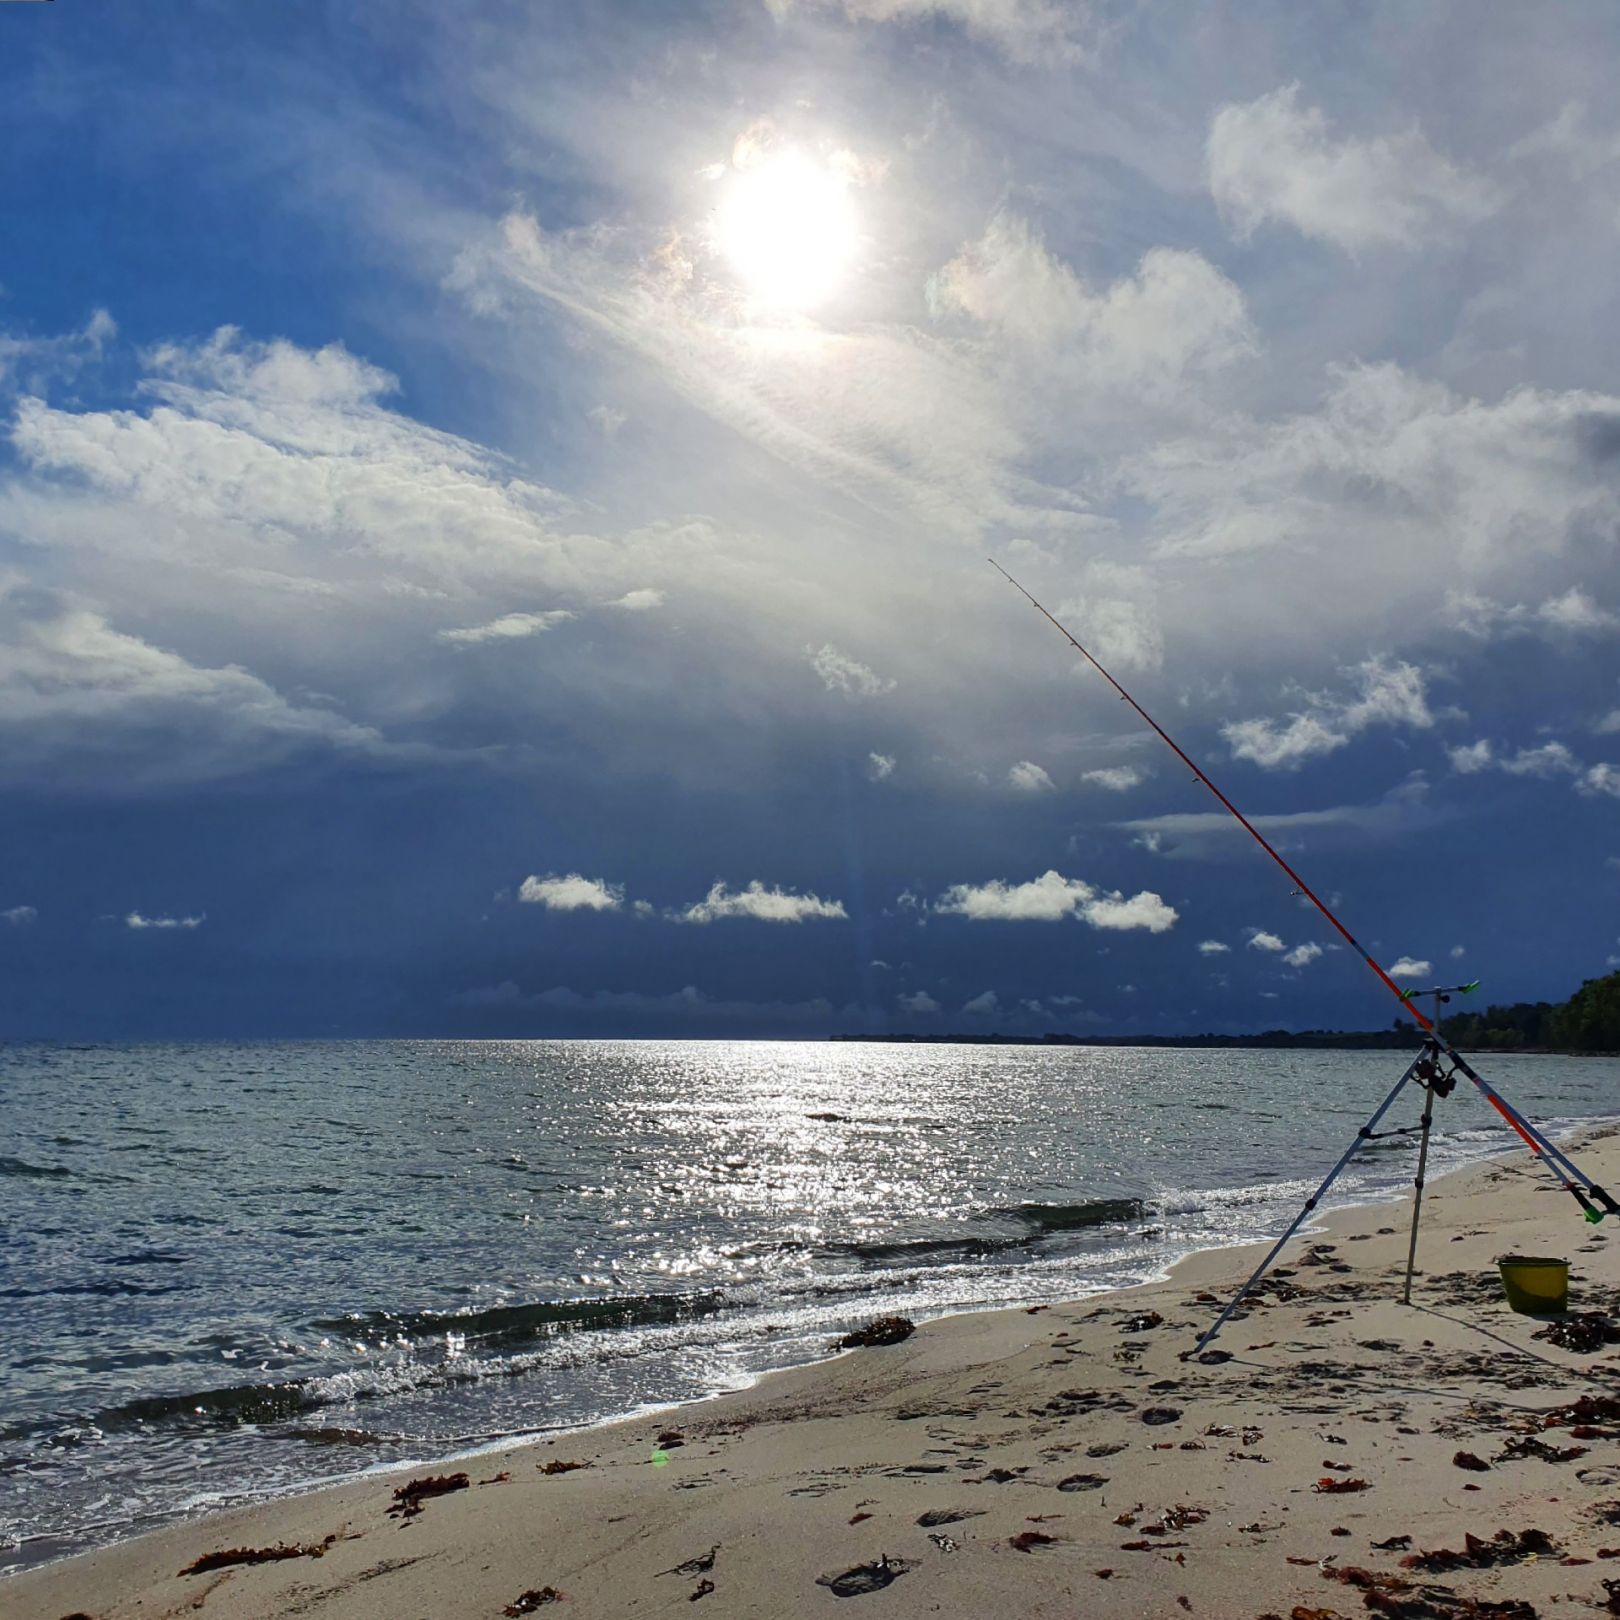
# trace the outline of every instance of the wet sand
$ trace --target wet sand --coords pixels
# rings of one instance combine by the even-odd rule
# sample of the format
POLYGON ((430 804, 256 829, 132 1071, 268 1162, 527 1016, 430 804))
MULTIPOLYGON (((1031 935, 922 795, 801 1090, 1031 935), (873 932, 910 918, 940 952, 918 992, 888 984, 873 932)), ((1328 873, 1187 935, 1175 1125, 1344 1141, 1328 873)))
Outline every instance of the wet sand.
MULTIPOLYGON (((1410 1205, 1390 1203, 1334 1213, 1289 1249, 1257 1299, 1216 1343, 1230 1358, 1209 1365, 1180 1359, 1264 1249, 1215 1250, 1184 1261, 1168 1281, 1061 1306, 974 1314, 927 1324, 902 1343, 771 1376, 748 1391, 538 1444, 362 1480, 173 1527, 121 1546, 30 1571, 0 1585, 0 1611, 12 1620, 318 1617, 390 1620, 693 1613, 708 1617, 813 1615, 1046 1617, 1171 1616, 1499 1616, 1620 1612, 1620 1489, 1620 1343, 1580 1352, 1535 1337, 1545 1324, 1507 1310, 1493 1262, 1510 1251, 1570 1258, 1573 1311, 1620 1314, 1620 1227, 1592 1227, 1546 1173, 1521 1153, 1431 1183, 1413 1307, 1399 1304, 1410 1205), (291 1555, 182 1573, 200 1559, 243 1548, 291 1555), (398 1502, 396 1490, 426 1478, 454 1487, 398 1502)), ((1570 1147, 1612 1187, 1620 1186, 1620 1127, 1597 1127, 1570 1147)))

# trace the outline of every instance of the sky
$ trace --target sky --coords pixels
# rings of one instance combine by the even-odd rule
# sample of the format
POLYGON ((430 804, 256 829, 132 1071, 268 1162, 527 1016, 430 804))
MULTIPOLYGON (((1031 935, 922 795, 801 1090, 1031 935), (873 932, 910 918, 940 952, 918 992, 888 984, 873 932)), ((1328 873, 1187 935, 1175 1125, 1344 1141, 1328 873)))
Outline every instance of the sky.
POLYGON ((1115 673, 1409 986, 1480 978, 1479 1000, 1560 999, 1620 953, 1620 124, 1620 13, 1612 6, 876 0, 417 4, 164 2, 0 6, 0 1008, 0 1040, 272 1036, 818 1036, 841 1032, 1172 1033, 1385 1025, 1399 1008, 1179 763, 985 560, 1001 562, 1115 673))

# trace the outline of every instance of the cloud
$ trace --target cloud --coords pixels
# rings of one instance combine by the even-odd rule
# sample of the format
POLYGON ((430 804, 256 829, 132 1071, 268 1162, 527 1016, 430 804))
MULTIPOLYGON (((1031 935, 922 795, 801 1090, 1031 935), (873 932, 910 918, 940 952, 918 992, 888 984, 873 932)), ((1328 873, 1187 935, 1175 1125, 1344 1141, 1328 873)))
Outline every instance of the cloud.
POLYGON ((1089 388, 1159 391, 1186 373, 1216 370, 1253 351, 1254 340, 1240 291, 1228 278, 1197 253, 1156 247, 1145 255, 1134 274, 1094 294, 1072 269, 1053 255, 1028 221, 1004 210, 993 218, 984 233, 939 270, 928 286, 935 311, 965 316, 1036 352, 1037 363, 1084 375, 1089 388))
POLYGON ((661 590, 649 588, 639 588, 629 591, 609 604, 627 611, 640 612, 648 611, 663 605, 666 599, 666 593, 661 590))
POLYGON ((178 916, 147 916, 133 909, 124 919, 125 925, 130 930, 193 930, 201 926, 206 920, 205 914, 178 916))
POLYGON ((894 775, 897 762, 895 756, 874 752, 868 754, 867 774, 870 780, 877 782, 888 780, 894 775))
POLYGON ((1324 694, 1308 694, 1307 707, 1294 713, 1285 726, 1263 718, 1229 723, 1221 728, 1235 758, 1247 759, 1267 769, 1294 769, 1311 758, 1331 753, 1348 744, 1352 738, 1374 725, 1404 726, 1426 730, 1435 724, 1428 705, 1422 671, 1407 662, 1371 658, 1357 668, 1362 690, 1355 699, 1336 699, 1324 694))
POLYGON ((829 644, 807 653, 810 662, 829 692, 836 691, 855 698, 876 696, 894 689, 896 681, 878 676, 874 671, 829 644))
POLYGON ((1164 932, 1174 926, 1179 914, 1156 894, 1146 890, 1128 899, 1118 892, 1103 893, 1081 880, 1067 878, 1051 869, 1039 878, 1015 885, 997 879, 980 885, 956 884, 949 887, 933 905, 937 913, 963 916, 974 921, 1033 921, 1054 922, 1072 916, 1101 929, 1164 932))
POLYGON ((1055 791, 1055 785, 1046 770, 1039 765, 1026 760, 1017 763, 1008 771, 1008 781, 1012 788, 1025 794, 1037 794, 1055 791))
POLYGON ((1114 792, 1125 792, 1141 784, 1146 778, 1147 773, 1139 767, 1127 765, 1095 769, 1082 774, 1082 780, 1114 792))
MULTIPOLYGON (((1089 7, 1060 0, 799 0, 799 4, 827 9, 838 5, 852 21, 897 24, 938 18, 954 24, 971 35, 1002 50, 1016 62, 1030 62, 1073 54, 1079 50, 1081 26, 1089 17, 1089 7)), ((794 10, 794 0, 766 0, 771 8, 785 15, 794 10)))
POLYGON ((800 895, 774 887, 768 888, 756 879, 739 891, 730 891, 719 880, 713 884, 704 899, 671 914, 675 921, 694 924, 707 924, 719 920, 742 918, 780 924, 798 924, 810 919, 845 919, 847 914, 842 901, 823 899, 813 894, 800 895))
POLYGON ((1462 957, 1466 954, 1466 948, 1461 945, 1455 945, 1447 952, 1452 959, 1458 959, 1462 957))
POLYGON ((1576 784, 1577 791, 1588 796, 1607 796, 1620 797, 1620 769, 1607 763, 1598 763, 1586 769, 1576 784))
POLYGON ((1324 947, 1313 942, 1306 942, 1295 947, 1284 954, 1283 960, 1286 965, 1301 969, 1324 954, 1324 947))
POLYGON ((1476 774, 1491 767, 1495 762, 1494 749, 1489 739, 1480 739, 1474 743, 1448 748, 1447 752, 1452 768, 1456 773, 1465 775, 1476 774))
POLYGON ((538 904, 549 910, 567 912, 586 910, 598 912, 620 910, 624 902, 624 886, 574 873, 563 875, 527 876, 518 889, 519 902, 538 904))
POLYGON ((1230 953, 1231 946, 1217 940, 1209 939, 1200 942, 1197 947, 1198 951, 1206 957, 1230 953))
POLYGON ((439 630, 439 639, 455 643, 470 644, 521 638, 543 633, 557 625, 574 619, 576 615, 566 609, 540 612, 513 612, 480 626, 439 630))
POLYGON ((722 1029, 730 1023, 768 1028, 784 1024, 826 1028, 839 1018, 855 1016, 855 1008, 836 1009, 829 1000, 819 997, 800 1002, 752 1001, 712 997, 691 984, 669 993, 602 989, 581 991, 568 986, 555 986, 532 994, 524 991, 511 979, 457 992, 446 998, 450 1006, 474 1011, 542 1013, 571 1018, 624 1020, 628 1018, 645 1023, 708 1024, 722 1029))
POLYGON ((1560 595, 1550 596, 1533 608, 1520 603, 1505 604, 1473 592, 1448 591, 1443 611, 1451 627, 1479 640, 1536 634, 1573 636, 1610 634, 1620 627, 1620 616, 1599 605, 1580 585, 1572 585, 1560 595))
POLYGON ((81 330, 50 337, 21 337, 0 331, 0 389, 21 388, 33 392, 43 392, 52 382, 75 377, 79 372, 100 359, 107 344, 117 335, 117 325, 107 310, 98 307, 81 330))
POLYGON ((38 910, 30 905, 23 904, 0 910, 0 920, 14 927, 28 926, 38 919, 38 910))
POLYGON ((940 1004, 924 990, 900 995, 897 1003, 903 1011, 914 1014, 931 1014, 940 1011, 940 1004))
POLYGON ((1251 948, 1270 953, 1280 953, 1286 949, 1283 940, 1275 934, 1265 930, 1255 929, 1251 931, 1248 943, 1251 948))
POLYGON ((1322 110, 1299 104, 1299 86, 1293 83, 1245 104, 1227 104, 1214 117, 1206 149, 1209 188, 1219 211, 1235 233, 1244 238, 1271 219, 1351 253, 1374 247, 1417 248, 1455 225, 1472 223, 1487 217, 1501 202, 1495 188, 1437 153, 1416 123, 1392 135, 1334 138, 1322 110))
POLYGON ((1000 1012, 1000 1006, 998 996, 994 990, 988 990, 965 1002, 961 1009, 963 1013, 974 1016, 993 1016, 1000 1012))
POLYGON ((1453 771, 1460 775, 1472 775, 1493 769, 1512 775, 1548 780, 1561 776, 1580 776, 1584 769, 1582 763, 1565 744, 1554 740, 1531 748, 1521 748, 1511 755, 1498 752, 1489 738, 1483 738, 1471 744, 1452 747, 1447 752, 1453 771))
POLYGON ((1392 978, 1422 978, 1430 976, 1433 971, 1432 963, 1426 960, 1416 959, 1403 955, 1389 967, 1388 972, 1392 978))

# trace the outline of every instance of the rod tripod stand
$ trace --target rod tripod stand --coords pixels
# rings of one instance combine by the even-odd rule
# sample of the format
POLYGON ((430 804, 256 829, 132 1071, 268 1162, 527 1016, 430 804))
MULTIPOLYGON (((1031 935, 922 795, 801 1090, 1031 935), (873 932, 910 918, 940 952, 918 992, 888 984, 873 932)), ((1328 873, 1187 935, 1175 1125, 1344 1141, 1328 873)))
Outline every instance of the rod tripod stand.
POLYGON ((1608 1213, 1620 1214, 1620 1206, 1483 1080, 1438 1032, 1439 1008, 1455 993, 1467 993, 1475 984, 1408 992, 1405 998, 1434 997, 1435 1014, 1420 1051, 1243 1286, 1183 1359, 1190 1359, 1204 1352, 1255 1288, 1357 1153, 1370 1141, 1417 1132, 1421 1134, 1402 1302, 1410 1305, 1435 1099, 1450 1096, 1459 1076, 1466 1077, 1580 1204, 1586 1220, 1596 1224, 1608 1213), (1420 1125, 1381 1132, 1376 1129, 1406 1088, 1414 1082, 1425 1092, 1420 1125))

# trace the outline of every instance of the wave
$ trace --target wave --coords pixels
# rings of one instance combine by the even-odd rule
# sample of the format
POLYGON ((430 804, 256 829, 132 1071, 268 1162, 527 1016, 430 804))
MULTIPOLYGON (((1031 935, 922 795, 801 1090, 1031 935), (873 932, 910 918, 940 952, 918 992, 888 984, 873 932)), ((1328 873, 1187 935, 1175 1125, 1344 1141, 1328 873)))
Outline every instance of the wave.
POLYGON ((73 1172, 65 1167, 36 1165, 15 1157, 0 1156, 0 1176, 11 1176, 32 1179, 66 1179, 72 1177, 73 1172))
POLYGON ((1150 1207, 1144 1199, 1128 1197, 1124 1198, 1094 1200, 1071 1204, 1025 1203, 993 1210, 989 1213, 998 1218, 1016 1220, 1043 1233, 1082 1230, 1094 1227, 1129 1224, 1150 1214, 1150 1207))

